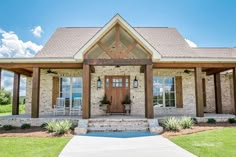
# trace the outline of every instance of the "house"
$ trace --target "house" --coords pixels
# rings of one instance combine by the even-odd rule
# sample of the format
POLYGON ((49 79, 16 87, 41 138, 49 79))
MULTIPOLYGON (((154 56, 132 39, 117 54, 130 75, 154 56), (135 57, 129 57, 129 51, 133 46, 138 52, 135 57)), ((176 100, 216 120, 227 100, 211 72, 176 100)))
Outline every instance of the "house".
POLYGON ((46 44, 43 49, 32 58, 8 58, 0 59, 0 67, 14 72, 13 114, 19 114, 18 104, 19 100, 19 81, 20 75, 27 75, 26 96, 26 113, 31 115, 32 118, 37 118, 41 115, 52 114, 54 106, 58 97, 62 97, 66 98, 66 107, 71 106, 75 97, 82 97, 82 118, 87 119, 94 116, 104 115, 104 111, 99 108, 99 102, 105 94, 111 103, 108 109, 109 113, 116 114, 124 113, 124 108, 122 102, 127 95, 132 99, 131 116, 136 115, 148 118, 153 118, 157 116, 184 115, 203 117, 205 112, 224 113, 231 113, 235 114, 236 86, 236 48, 191 48, 180 33, 174 28, 162 27, 133 27, 126 22, 120 15, 116 15, 103 27, 74 27, 58 28, 46 44))

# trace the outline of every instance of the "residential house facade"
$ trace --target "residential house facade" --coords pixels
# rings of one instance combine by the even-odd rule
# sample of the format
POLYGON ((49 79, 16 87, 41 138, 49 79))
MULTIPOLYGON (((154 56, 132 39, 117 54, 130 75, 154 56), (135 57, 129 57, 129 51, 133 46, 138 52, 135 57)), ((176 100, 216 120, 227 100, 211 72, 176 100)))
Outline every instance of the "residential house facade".
POLYGON ((41 115, 48 115, 52 114, 58 97, 66 98, 66 107, 70 108, 73 104, 75 98, 82 98, 82 118, 85 119, 98 116, 104 116, 104 112, 99 106, 100 102, 105 94, 110 103, 107 112, 112 115, 121 114, 125 114, 125 109, 121 102, 128 96, 132 102, 130 115, 151 118, 162 116, 192 116, 203 117, 205 113, 231 113, 235 114, 236 84, 236 48, 191 48, 180 33, 175 28, 161 27, 133 27, 126 22, 120 15, 116 15, 103 27, 72 27, 58 28, 40 52, 39 52, 32 58, 28 58, 0 59, 0 68, 15 72, 14 78, 13 107, 13 114, 19 114, 19 81, 20 75, 27 75, 26 90, 26 113, 31 115, 32 118, 37 118, 41 115))

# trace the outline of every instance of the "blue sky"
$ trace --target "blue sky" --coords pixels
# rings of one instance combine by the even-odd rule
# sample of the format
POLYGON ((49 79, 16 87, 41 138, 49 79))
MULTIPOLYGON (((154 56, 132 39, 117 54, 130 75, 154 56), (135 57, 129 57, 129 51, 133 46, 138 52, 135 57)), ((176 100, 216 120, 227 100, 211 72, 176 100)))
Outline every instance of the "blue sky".
POLYGON ((232 47, 236 46, 236 0, 149 0, 76 0, 19 0, 2 0, 0 7, 0 56, 4 57, 31 56, 43 46, 50 37, 57 27, 95 26, 102 26, 117 13, 118 13, 133 26, 146 26, 169 27, 174 27, 187 39, 191 40, 199 47, 232 47), (12 45, 7 43, 17 43, 12 45))

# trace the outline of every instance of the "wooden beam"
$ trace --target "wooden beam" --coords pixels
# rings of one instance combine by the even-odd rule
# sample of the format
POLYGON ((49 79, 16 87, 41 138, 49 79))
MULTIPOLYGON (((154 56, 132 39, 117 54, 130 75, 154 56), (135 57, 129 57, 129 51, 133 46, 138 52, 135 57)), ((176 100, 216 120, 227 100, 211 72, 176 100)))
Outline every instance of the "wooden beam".
POLYGON ((91 84, 90 79, 90 65, 84 64, 83 73, 83 109, 82 113, 83 111, 82 117, 83 119, 87 119, 90 118, 90 82, 91 84))
POLYGON ((216 73, 215 75, 214 73, 214 81, 215 97, 216 113, 221 114, 222 114, 222 105, 221 90, 221 86, 220 73, 216 73))
POLYGON ((13 88, 13 93, 12 108, 12 115, 19 115, 19 99, 20 83, 20 74, 18 73, 14 73, 14 77, 13 88))
POLYGON ((233 82, 234 96, 234 113, 236 116, 236 67, 234 67, 233 70, 233 82))
POLYGON ((113 51, 110 51, 108 47, 104 44, 99 41, 97 44, 99 45, 101 49, 103 49, 112 59, 115 58, 117 57, 111 52, 113 51))
POLYGON ((31 112, 31 117, 34 118, 38 118, 39 116, 39 105, 40 89, 40 68, 33 68, 32 86, 32 98, 31 105, 32 103, 31 112))
POLYGON ((124 66, 138 65, 136 66, 144 65, 148 65, 146 64, 150 65, 152 64, 152 60, 150 59, 98 59, 100 60, 96 59, 84 59, 84 64, 87 64, 97 66, 117 66, 115 65, 124 66))
POLYGON ((13 73, 17 73, 30 77, 32 76, 32 71, 27 70, 18 68, 13 68, 15 69, 6 69, 4 70, 15 72, 13 73))
POLYGON ((195 70, 195 88, 196 104, 196 113, 197 117, 204 117, 204 112, 203 97, 203 91, 202 86, 203 88, 202 81, 202 71, 201 67, 196 67, 195 70))
POLYGON ((8 69, 17 68, 15 69, 24 68, 38 68, 45 69, 49 68, 56 69, 74 69, 83 68, 83 64, 81 63, 0 63, 0 68, 8 69))
POLYGON ((206 72, 206 75, 210 75, 218 73, 231 69, 232 68, 213 68, 203 71, 206 72))
POLYGON ((148 118, 154 118, 153 103, 153 76, 152 65, 146 65, 145 70, 145 117, 148 118))
POLYGON ((120 58, 124 58, 134 49, 137 44, 137 43, 135 40, 133 43, 128 46, 126 50, 122 53, 121 54, 120 58))
POLYGON ((116 53, 115 53, 117 57, 115 58, 120 58, 121 51, 120 48, 120 29, 119 25, 116 25, 116 53))
POLYGON ((2 74, 2 69, 0 67, 0 91, 1 89, 2 85, 1 87, 2 74))
POLYGON ((231 68, 236 67, 236 63, 203 63, 205 62, 199 63, 188 63, 178 62, 180 63, 172 62, 167 62, 163 63, 159 62, 160 63, 153 63, 153 68, 193 68, 197 67, 206 68, 231 68))

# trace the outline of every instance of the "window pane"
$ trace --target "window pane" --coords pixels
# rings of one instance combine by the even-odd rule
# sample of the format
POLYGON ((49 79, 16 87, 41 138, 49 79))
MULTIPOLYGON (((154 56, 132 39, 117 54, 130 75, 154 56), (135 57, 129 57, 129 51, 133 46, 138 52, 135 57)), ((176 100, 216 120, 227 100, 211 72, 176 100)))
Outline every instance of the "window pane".
POLYGON ((168 77, 166 78, 165 79, 165 85, 173 85, 174 83, 174 78, 172 77, 168 77))
POLYGON ((163 100, 164 99, 157 99, 157 106, 160 107, 164 107, 163 100))
POLYGON ((162 86, 163 82, 163 78, 159 77, 154 77, 153 80, 153 86, 162 86))

